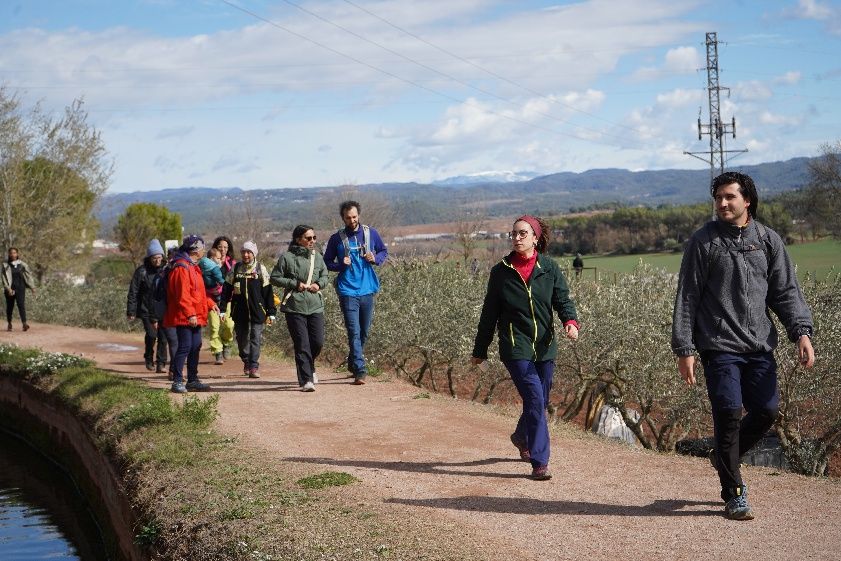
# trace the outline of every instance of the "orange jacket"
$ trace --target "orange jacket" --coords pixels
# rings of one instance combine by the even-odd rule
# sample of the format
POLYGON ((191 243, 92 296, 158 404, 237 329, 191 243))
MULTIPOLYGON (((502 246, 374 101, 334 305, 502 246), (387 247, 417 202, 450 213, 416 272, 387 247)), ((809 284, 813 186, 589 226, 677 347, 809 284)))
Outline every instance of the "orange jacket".
POLYGON ((163 323, 164 327, 189 326, 189 317, 195 316, 199 327, 206 325, 208 313, 215 303, 211 298, 207 297, 201 271, 198 265, 193 263, 188 259, 179 258, 175 260, 188 266, 173 266, 168 275, 167 290, 167 305, 163 323))

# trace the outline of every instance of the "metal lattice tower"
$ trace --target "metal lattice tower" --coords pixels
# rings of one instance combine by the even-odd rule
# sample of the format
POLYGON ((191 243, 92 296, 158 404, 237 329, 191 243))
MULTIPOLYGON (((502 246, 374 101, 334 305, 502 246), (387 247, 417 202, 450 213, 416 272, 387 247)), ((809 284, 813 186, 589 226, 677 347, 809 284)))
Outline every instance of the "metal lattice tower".
POLYGON ((710 177, 711 181, 715 176, 724 172, 728 154, 738 154, 747 152, 747 149, 735 150, 727 150, 725 146, 725 136, 730 133, 735 140, 736 134, 736 123, 733 116, 730 123, 723 122, 720 113, 720 91, 725 89, 729 93, 729 89, 719 85, 718 41, 716 32, 706 33, 707 73, 707 81, 709 116, 709 124, 702 124, 699 110, 698 127, 698 139, 702 140, 703 135, 710 135, 710 147, 708 151, 700 152, 690 152, 686 151, 683 153, 692 156, 710 164, 710 177))

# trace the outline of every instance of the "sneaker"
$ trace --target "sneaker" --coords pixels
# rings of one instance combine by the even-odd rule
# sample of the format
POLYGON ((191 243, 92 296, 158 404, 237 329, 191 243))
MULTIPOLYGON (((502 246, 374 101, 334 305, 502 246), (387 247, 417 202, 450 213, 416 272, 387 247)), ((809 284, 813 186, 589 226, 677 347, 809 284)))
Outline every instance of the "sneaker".
POLYGON ((318 382, 319 382, 317 373, 314 371, 313 370, 312 383, 314 384, 318 384, 318 382))
POLYGON ((304 392, 313 392, 315 391, 315 387, 313 383, 314 382, 306 382, 302 388, 303 393, 304 392))
POLYGON ((25 332, 29 330, 30 328, 30 326, 26 323, 24 323, 23 326, 23 331, 25 332))
POLYGON ((249 378, 260 378, 260 376, 259 372, 257 368, 253 368, 249 369, 247 374, 249 378))
POLYGON ((217 365, 223 365, 224 363, 223 357, 222 353, 215 353, 215 360, 214 364, 217 365))
POLYGON ((222 354, 222 358, 226 360, 230 358, 230 348, 226 346, 223 346, 222 354))
POLYGON ((155 372, 159 374, 162 373, 164 373, 165 369, 165 364, 161 363, 158 363, 156 367, 155 372))
POLYGON ((206 391, 210 390, 210 386, 204 383, 197 379, 193 381, 186 383, 186 390, 191 391, 206 391))
POLYGON ((248 364, 243 364, 243 375, 248 376, 249 374, 249 367, 246 365, 248 364))
POLYGON ((183 383, 173 383, 171 386, 171 392, 173 393, 184 394, 189 392, 183 383))
POLYGON ((12 331, 13 329, 12 323, 10 322, 9 322, 7 327, 7 331, 12 331))
POLYGON ((530 453, 528 448, 525 442, 517 437, 516 433, 512 433, 510 437, 511 443, 519 450, 520 458, 524 461, 530 461, 530 453))
POLYGON ((151 360, 146 360, 145 364, 145 368, 149 371, 154 371, 155 369, 155 365, 153 361, 151 360))
POLYGON ((530 477, 532 480, 539 481, 545 481, 551 479, 552 475, 549 471, 548 466, 540 466, 534 468, 530 477))
POLYGON ((730 499, 726 501, 725 508, 725 516, 731 520, 752 520, 754 515, 747 501, 747 486, 743 485, 734 489, 735 494, 730 499))
POLYGON ((353 385, 364 385, 366 382, 364 378, 356 378, 353 383, 353 385))

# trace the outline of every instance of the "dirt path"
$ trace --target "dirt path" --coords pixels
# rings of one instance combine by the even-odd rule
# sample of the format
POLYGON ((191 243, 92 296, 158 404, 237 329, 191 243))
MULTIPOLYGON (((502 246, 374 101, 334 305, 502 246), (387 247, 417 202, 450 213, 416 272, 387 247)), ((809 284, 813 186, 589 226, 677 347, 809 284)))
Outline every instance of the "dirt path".
MULTIPOLYGON (((841 559, 841 482, 778 473, 771 469, 747 467, 744 472, 757 518, 750 522, 731 522, 722 517, 717 478, 706 460, 653 454, 585 436, 569 428, 553 432, 552 481, 536 483, 526 478, 530 466, 517 460, 516 450, 507 441, 515 420, 490 408, 440 397, 416 398, 421 390, 397 380, 353 386, 342 375, 322 370, 316 393, 298 392, 293 368, 287 363, 264 360, 261 380, 243 379, 238 361, 213 367, 205 350, 199 375, 221 394, 219 431, 240 436, 247 445, 266 451, 267 456, 305 474, 334 469, 355 474, 362 482, 347 488, 355 500, 401 520, 454 527, 485 550, 488 559, 763 559, 841 559)), ((165 377, 147 372, 142 365, 142 336, 35 324, 30 332, 1 332, 0 340, 55 351, 81 353, 107 369, 166 388, 165 377)))

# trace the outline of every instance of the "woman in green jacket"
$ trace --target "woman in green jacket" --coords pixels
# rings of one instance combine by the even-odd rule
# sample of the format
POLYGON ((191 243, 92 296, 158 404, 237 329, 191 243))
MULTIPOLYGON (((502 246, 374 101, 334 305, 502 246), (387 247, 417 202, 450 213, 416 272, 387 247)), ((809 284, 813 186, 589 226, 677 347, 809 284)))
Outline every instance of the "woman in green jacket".
POLYGON ((523 411, 510 441, 519 449, 521 458, 532 465, 531 479, 546 480, 551 478, 548 466, 550 451, 549 435, 545 411, 552 385, 557 345, 554 329, 553 309, 563 322, 565 336, 573 340, 578 338, 578 324, 574 303, 569 297, 568 285, 557 263, 552 259, 543 255, 548 245, 548 227, 541 219, 527 215, 516 220, 510 235, 513 251, 491 270, 471 360, 475 366, 487 360, 487 351, 496 329, 498 334, 500 358, 508 370, 523 401, 523 411))
POLYGON ((290 335, 293 341, 298 382, 303 392, 315 391, 315 385, 318 381, 315 372, 315 361, 321 351, 324 341, 324 300, 322 288, 326 286, 329 280, 327 269, 322 256, 315 248, 316 236, 312 227, 305 225, 297 225, 293 231, 288 250, 280 257, 270 276, 271 283, 283 289, 280 309, 285 315, 290 335))

